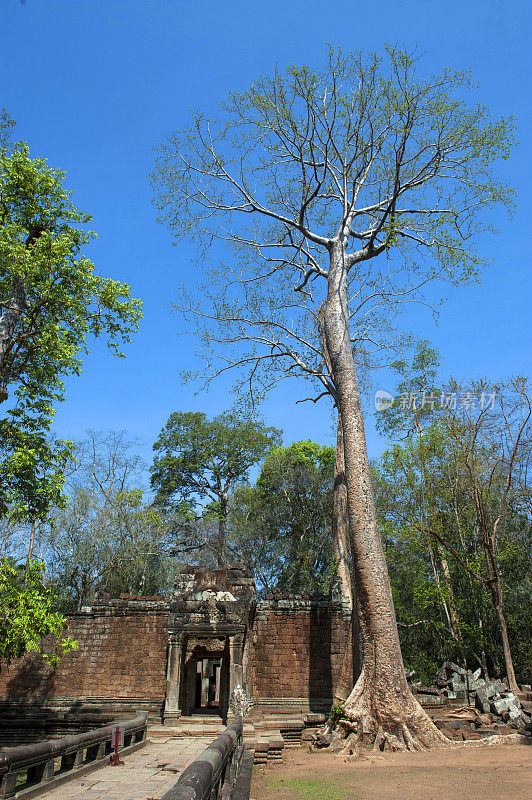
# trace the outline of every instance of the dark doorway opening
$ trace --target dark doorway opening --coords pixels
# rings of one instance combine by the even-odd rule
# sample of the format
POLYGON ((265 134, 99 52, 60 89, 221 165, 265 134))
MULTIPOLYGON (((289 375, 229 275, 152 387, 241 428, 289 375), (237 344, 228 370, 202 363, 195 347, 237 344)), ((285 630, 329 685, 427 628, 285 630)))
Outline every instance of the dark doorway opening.
POLYGON ((221 678, 222 658, 203 657, 205 658, 198 658, 196 664, 194 713, 207 713, 211 711, 218 713, 220 708, 221 678))

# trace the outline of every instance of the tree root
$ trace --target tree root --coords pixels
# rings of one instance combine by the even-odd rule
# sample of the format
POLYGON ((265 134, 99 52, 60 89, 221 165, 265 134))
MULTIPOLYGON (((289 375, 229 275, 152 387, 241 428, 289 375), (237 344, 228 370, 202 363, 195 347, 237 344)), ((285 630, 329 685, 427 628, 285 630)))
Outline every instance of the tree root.
POLYGON ((370 749, 374 752, 382 751, 405 752, 418 752, 426 750, 432 747, 442 747, 452 744, 438 729, 431 730, 432 723, 429 719, 429 725, 420 725, 418 720, 407 723, 397 719, 392 725, 388 719, 386 726, 367 716, 358 723, 352 723, 348 724, 342 719, 342 728, 345 734, 345 742, 343 746, 338 752, 338 756, 357 756, 370 749))
POLYGON ((333 735, 329 745, 330 751, 343 758, 360 758, 367 754, 386 751, 401 752, 421 752, 431 748, 452 747, 483 747, 504 744, 530 744, 530 738, 519 734, 487 737, 479 740, 461 742, 449 740, 435 725, 413 695, 409 692, 391 691, 387 693, 371 691, 371 687, 365 686, 362 674, 342 709, 342 717, 329 721, 326 732, 333 735))
MULTIPOLYGON (((342 757, 357 757, 368 751, 420 752, 433 747, 444 747, 450 745, 450 741, 434 724, 410 692, 402 692, 392 691, 385 694, 373 691, 366 685, 362 674, 343 707, 343 715, 338 721, 338 732, 346 741, 337 754, 342 757)), ((335 751, 340 743, 336 742, 335 751)))

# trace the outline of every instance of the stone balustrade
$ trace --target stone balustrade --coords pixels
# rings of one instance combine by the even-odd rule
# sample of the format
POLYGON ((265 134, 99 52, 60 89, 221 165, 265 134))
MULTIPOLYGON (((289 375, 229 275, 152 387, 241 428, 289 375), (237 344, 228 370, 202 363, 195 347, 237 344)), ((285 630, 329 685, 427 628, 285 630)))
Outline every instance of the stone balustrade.
POLYGON ((146 712, 138 712, 134 718, 117 721, 96 729, 47 741, 0 750, 0 798, 14 798, 18 799, 33 797, 53 787, 108 763, 112 750, 113 731, 119 726, 124 732, 124 739, 120 754, 124 755, 146 745, 146 712))
MULTIPOLYGON (((163 796, 162 800, 223 800, 237 799, 235 792, 241 769, 244 752, 243 739, 243 724, 241 716, 237 716, 234 720, 209 746, 201 755, 186 768, 175 785, 167 792, 163 796)), ((245 795, 239 791, 239 796, 243 799, 245 795)))

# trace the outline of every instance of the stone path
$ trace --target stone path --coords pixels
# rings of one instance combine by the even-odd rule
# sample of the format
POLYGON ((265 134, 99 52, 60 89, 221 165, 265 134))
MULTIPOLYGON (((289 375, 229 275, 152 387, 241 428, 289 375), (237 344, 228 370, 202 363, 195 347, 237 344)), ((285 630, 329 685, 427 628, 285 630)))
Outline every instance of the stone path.
POLYGON ((209 746, 214 737, 191 738, 160 738, 150 740, 145 747, 124 757, 125 764, 121 766, 103 766, 86 775, 68 782, 44 794, 45 800, 114 800, 159 800, 177 781, 184 768, 209 746))

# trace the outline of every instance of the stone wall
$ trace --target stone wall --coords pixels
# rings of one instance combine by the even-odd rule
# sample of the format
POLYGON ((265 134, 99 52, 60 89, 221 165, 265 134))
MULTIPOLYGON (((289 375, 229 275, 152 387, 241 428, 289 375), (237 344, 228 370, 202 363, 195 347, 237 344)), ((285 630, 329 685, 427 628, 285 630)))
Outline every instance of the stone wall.
POLYGON ((314 600, 299 598, 272 598, 260 602, 254 626, 253 679, 256 711, 264 713, 286 711, 284 713, 329 710, 345 661, 347 673, 347 683, 352 685, 352 654, 350 624, 350 614, 338 603, 326 600, 314 600))
POLYGON ((168 604, 164 602, 109 601, 106 605, 97 606, 69 617, 68 634, 78 642, 78 649, 71 651, 62 658, 55 672, 47 666, 40 656, 31 654, 7 667, 3 664, 0 673, 0 698, 9 701, 31 701, 35 704, 72 710, 81 707, 106 711, 136 709, 140 708, 159 713, 163 704, 166 686, 166 661, 168 604))
MULTIPOLYGON (((80 646, 62 658, 56 672, 47 667, 40 656, 32 654, 0 670, 0 710, 18 704, 73 711, 81 709, 106 712, 146 709, 154 716, 161 713, 165 699, 169 602, 124 599, 98 604, 69 618, 69 633, 80 646)), ((349 665, 351 661, 349 617, 339 602, 298 598, 270 598, 259 602, 250 638, 248 654, 255 713, 300 713, 329 710, 344 661, 349 665)))

